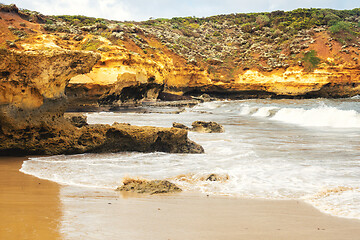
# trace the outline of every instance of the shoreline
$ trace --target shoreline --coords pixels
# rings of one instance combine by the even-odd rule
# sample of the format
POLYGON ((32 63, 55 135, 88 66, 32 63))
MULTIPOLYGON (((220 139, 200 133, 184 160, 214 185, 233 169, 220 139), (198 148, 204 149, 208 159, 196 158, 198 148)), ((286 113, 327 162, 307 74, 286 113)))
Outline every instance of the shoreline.
POLYGON ((77 239, 85 237, 91 239, 101 236, 105 239, 113 239, 117 236, 121 236, 125 239, 266 239, 355 239, 360 233, 360 220, 343 218, 324 214, 304 201, 288 200, 268 200, 231 198, 224 196, 209 196, 186 192, 181 194, 173 195, 145 196, 122 196, 114 191, 67 186, 44 180, 19 172, 23 161, 28 158, 0 157, 1 185, 0 203, 1 207, 1 239, 77 239))

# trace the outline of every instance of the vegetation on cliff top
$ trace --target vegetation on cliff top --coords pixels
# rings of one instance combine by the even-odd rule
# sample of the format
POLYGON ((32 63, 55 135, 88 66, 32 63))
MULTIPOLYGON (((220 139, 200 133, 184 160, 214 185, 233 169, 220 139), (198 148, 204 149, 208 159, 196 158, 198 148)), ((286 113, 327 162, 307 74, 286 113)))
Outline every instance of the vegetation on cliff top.
MULTIPOLYGON (((231 80, 237 73, 249 69, 257 69, 264 72, 276 69, 299 65, 304 67, 306 71, 312 71, 323 64, 330 64, 325 58, 315 52, 319 49, 312 48, 320 35, 324 38, 329 52, 333 51, 339 54, 335 57, 338 65, 343 61, 353 64, 357 64, 357 58, 343 58, 340 54, 349 54, 360 49, 360 8, 350 10, 312 9, 298 9, 291 11, 279 11, 259 13, 221 15, 203 18, 191 17, 177 17, 170 19, 152 19, 142 22, 122 22, 76 15, 50 16, 39 15, 44 30, 53 34, 66 33, 59 36, 66 40, 72 39, 80 42, 78 49, 97 51, 104 51, 101 41, 94 36, 98 35, 107 38, 114 45, 124 46, 129 43, 133 46, 131 50, 140 54, 151 55, 162 53, 165 47, 187 61, 187 63, 208 71, 214 80, 224 77, 231 80), (150 43, 153 38, 157 39, 161 46, 150 43), (88 34, 92 34, 88 39, 83 38, 88 34)), ((34 16, 39 13, 28 11, 34 16)))

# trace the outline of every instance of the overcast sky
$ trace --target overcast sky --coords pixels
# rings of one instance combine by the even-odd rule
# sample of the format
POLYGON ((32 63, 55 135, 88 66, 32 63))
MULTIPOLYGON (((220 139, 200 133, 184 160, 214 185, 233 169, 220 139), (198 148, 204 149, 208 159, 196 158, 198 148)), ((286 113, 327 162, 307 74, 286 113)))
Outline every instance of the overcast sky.
POLYGON ((190 16, 203 17, 221 14, 236 13, 261 12, 267 12, 275 10, 292 10, 298 8, 322 8, 347 9, 360 8, 360 0, 179 0, 86 0, 0 0, 0 3, 10 4, 15 3, 18 7, 37 11, 47 15, 82 15, 94 17, 99 17, 114 20, 147 20, 151 17, 156 18, 170 18, 178 16, 190 16))

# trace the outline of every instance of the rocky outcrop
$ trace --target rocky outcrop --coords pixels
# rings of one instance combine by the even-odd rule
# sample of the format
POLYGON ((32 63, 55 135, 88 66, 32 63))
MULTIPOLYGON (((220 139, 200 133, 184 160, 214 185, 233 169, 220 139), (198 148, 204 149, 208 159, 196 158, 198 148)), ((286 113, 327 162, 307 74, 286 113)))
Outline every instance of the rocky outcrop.
POLYGON ((123 186, 117 188, 116 191, 125 192, 146 193, 151 195, 155 194, 168 193, 172 193, 181 192, 182 190, 174 184, 166 180, 155 180, 151 181, 134 179, 128 179, 123 182, 123 186))
POLYGON ((224 127, 219 124, 215 122, 214 122, 196 121, 192 123, 192 127, 191 131, 197 132, 212 133, 220 133, 224 132, 224 127))
POLYGON ((222 125, 219 124, 215 122, 209 121, 211 122, 200 121, 196 121, 192 123, 192 128, 190 128, 183 124, 174 122, 173 125, 174 128, 177 128, 191 131, 195 132, 206 133, 221 133, 225 131, 222 125))
POLYGON ((131 126, 127 124, 122 124, 114 123, 111 127, 107 126, 99 125, 90 126, 84 129, 79 138, 79 150, 83 152, 112 152, 127 151, 150 152, 158 151, 159 152, 182 153, 203 153, 204 149, 199 145, 188 139, 187 135, 187 131, 179 129, 173 128, 147 127, 143 127, 131 126))
POLYGON ((52 126, 44 124, 38 127, 28 127, 25 129, 20 129, 8 131, 3 131, 0 135, 0 155, 43 155, 89 153, 114 152, 127 151, 150 152, 190 153, 203 153, 204 151, 201 146, 191 141, 187 137, 187 132, 184 130, 173 128, 141 127, 131 126, 127 124, 99 125, 93 125, 85 126, 80 129, 70 124, 58 122, 52 126))
POLYGON ((90 52, 71 51, 65 50, 39 51, 17 51, 0 49, 0 57, 2 60, 0 63, 0 120, 2 131, 24 129, 46 125, 51 125, 55 122, 60 121, 66 108, 66 103, 64 91, 66 85, 73 76, 90 71, 92 67, 99 59, 100 55, 90 52))
POLYGON ((0 50, 0 56, 2 60, 0 64, 0 155, 54 154, 67 154, 91 152, 103 152, 136 151, 146 152, 159 151, 168 152, 203 153, 203 148, 188 139, 186 131, 174 128, 139 127, 126 124, 98 125, 81 126, 86 124, 75 126, 64 118, 64 113, 66 109, 66 98, 64 94, 65 86, 71 78, 77 74, 88 72, 99 59, 99 55, 93 52, 71 51, 14 51, 0 50))

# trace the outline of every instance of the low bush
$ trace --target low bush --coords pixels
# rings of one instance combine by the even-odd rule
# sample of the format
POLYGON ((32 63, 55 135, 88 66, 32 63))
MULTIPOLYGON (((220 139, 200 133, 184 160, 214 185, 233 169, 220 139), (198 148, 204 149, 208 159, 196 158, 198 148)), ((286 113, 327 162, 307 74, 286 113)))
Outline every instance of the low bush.
POLYGON ((321 59, 317 57, 317 52, 314 50, 312 50, 305 53, 303 58, 302 60, 304 64, 305 71, 310 72, 314 71, 314 69, 316 69, 320 63, 321 61, 321 59))

